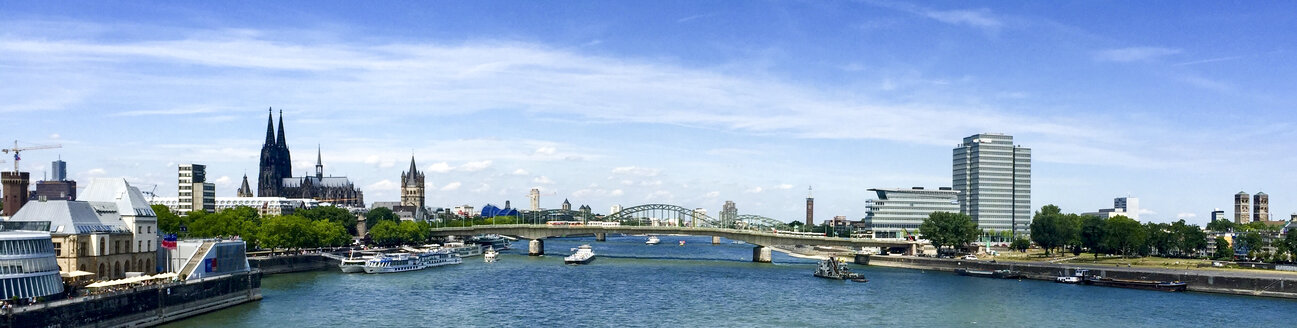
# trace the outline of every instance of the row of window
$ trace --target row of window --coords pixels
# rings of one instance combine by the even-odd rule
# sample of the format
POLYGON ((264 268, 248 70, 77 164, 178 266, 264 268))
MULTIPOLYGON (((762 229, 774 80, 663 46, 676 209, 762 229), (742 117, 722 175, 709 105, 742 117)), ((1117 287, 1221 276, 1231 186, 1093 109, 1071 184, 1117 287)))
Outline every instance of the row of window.
POLYGON ((13 274, 24 274, 44 272, 58 272, 60 269, 55 258, 46 256, 47 257, 23 259, 0 260, 0 275, 13 274))
POLYGON ((0 255, 13 255, 46 254, 54 252, 54 248, 49 239, 20 239, 18 240, 0 240, 0 255))
POLYGON ((3 291, 3 297, 4 299, 41 297, 58 294, 63 292, 63 285, 60 276, 56 271, 50 274, 37 276, 5 279, 0 279, 0 291, 3 291))

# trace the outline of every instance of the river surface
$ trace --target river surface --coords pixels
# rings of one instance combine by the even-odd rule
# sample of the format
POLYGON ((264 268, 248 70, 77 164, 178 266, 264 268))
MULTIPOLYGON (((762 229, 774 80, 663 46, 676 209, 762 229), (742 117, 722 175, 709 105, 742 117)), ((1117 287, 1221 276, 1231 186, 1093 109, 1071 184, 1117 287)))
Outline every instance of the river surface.
POLYGON ((265 276, 261 287, 264 299, 176 322, 166 327, 484 327, 659 326, 682 327, 825 327, 852 326, 989 327, 1292 327, 1297 325, 1297 301, 1265 298, 1197 293, 1174 293, 1052 283, 963 277, 946 272, 851 266, 871 279, 866 284, 813 278, 815 261, 774 253, 774 264, 750 263, 752 245, 724 241, 719 245, 710 245, 710 237, 661 236, 662 245, 644 246, 645 236, 608 237, 607 242, 596 242, 591 238, 546 239, 546 257, 528 257, 525 241, 517 242, 494 263, 483 263, 481 256, 466 259, 464 264, 393 274, 344 274, 336 270, 265 276), (563 265, 562 257, 581 244, 591 244, 598 258, 590 265, 563 265))

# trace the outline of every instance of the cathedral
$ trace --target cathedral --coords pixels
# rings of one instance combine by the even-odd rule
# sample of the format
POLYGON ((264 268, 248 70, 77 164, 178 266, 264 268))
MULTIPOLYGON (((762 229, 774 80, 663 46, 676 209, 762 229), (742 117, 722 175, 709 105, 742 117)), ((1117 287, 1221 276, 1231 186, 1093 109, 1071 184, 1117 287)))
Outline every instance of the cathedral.
POLYGON ((323 171, 322 158, 318 149, 314 176, 293 177, 292 173, 290 152, 286 140, 283 122, 283 115, 281 110, 277 136, 274 125, 273 112, 269 115, 265 142, 261 151, 260 164, 260 171, 257 196, 262 197, 309 198, 324 202, 332 203, 337 206, 364 207, 363 193, 346 177, 325 177, 323 171))

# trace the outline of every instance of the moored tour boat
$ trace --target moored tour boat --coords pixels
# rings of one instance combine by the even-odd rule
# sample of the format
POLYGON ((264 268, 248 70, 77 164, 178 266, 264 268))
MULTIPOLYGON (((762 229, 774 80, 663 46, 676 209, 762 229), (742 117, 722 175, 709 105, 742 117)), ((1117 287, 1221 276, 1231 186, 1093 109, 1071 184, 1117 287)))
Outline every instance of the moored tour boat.
POLYGON ((390 273, 420 270, 428 267, 420 260, 419 256, 408 253, 393 253, 378 255, 366 261, 363 267, 364 271, 371 274, 380 273, 390 273))

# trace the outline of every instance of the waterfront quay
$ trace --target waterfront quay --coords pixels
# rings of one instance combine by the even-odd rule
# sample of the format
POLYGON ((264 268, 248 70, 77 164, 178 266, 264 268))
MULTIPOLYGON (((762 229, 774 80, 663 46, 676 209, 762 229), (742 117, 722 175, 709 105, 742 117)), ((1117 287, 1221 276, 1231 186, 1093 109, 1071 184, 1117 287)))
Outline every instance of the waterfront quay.
POLYGON ((182 281, 172 283, 132 287, 114 291, 62 300, 6 309, 0 322, 0 328, 17 327, 115 327, 154 326, 262 299, 261 290, 262 274, 256 270, 214 277, 182 281))
POLYGON ((1010 262, 993 262, 981 260, 963 260, 891 255, 886 256, 868 255, 855 255, 855 263, 865 265, 926 270, 948 271, 952 272, 958 269, 977 270, 1010 270, 1019 272, 1029 279, 1048 281, 1054 281, 1056 277, 1073 275, 1078 269, 1090 270, 1091 274, 1112 278, 1153 281, 1177 281, 1186 282, 1189 291, 1200 292, 1297 299, 1297 275, 1260 271, 1252 272, 1230 271, 1184 270, 1156 268, 1136 268, 1092 265, 1010 262))

